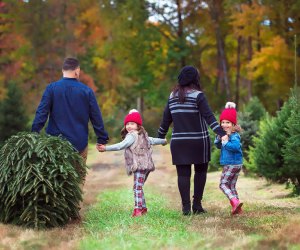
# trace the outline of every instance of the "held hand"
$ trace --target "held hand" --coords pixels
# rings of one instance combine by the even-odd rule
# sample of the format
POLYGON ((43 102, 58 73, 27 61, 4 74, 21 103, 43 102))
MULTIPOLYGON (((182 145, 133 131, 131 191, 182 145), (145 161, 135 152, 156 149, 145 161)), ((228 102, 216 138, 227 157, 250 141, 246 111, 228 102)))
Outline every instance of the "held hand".
POLYGON ((168 144, 168 142, 166 138, 165 141, 162 145, 164 146, 168 144))
POLYGON ((226 135, 221 138, 222 142, 225 142, 229 140, 229 139, 228 135, 226 135))
POLYGON ((101 144, 96 143, 98 144, 96 144, 96 149, 100 152, 104 152, 105 150, 105 145, 101 144))
POLYGON ((98 144, 96 144, 96 149, 99 151, 100 148, 99 148, 101 144, 96 143, 98 144))
POLYGON ((100 153, 101 152, 105 152, 106 150, 106 146, 104 145, 100 145, 99 148, 100 153))

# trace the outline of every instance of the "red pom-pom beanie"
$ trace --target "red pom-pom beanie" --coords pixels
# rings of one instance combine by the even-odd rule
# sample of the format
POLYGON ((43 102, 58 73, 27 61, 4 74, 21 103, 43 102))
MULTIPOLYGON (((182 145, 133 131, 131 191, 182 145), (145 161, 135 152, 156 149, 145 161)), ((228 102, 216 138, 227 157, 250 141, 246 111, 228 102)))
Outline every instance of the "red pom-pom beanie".
POLYGON ((141 126, 142 124, 142 119, 140 113, 135 109, 131 109, 133 110, 130 110, 128 115, 126 117, 125 115, 124 122, 125 127, 127 123, 130 122, 134 122, 141 126))
POLYGON ((237 113, 235 107, 236 109, 236 104, 232 102, 227 102, 225 106, 225 108, 222 112, 220 116, 220 123, 223 120, 227 120, 231 122, 235 125, 237 124, 237 113))

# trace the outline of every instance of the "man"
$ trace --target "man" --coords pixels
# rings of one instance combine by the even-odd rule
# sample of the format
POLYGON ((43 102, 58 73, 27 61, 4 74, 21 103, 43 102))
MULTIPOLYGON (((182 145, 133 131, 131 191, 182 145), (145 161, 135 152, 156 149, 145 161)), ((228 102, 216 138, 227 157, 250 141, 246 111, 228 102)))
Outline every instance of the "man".
POLYGON ((50 135, 57 136, 61 135, 64 138, 68 140, 81 155, 86 162, 87 156, 88 134, 88 123, 90 119, 97 137, 97 144, 106 144, 109 138, 107 133, 104 128, 101 112, 98 106, 94 93, 90 88, 79 81, 80 69, 79 61, 74 58, 66 58, 62 67, 63 78, 57 81, 52 83, 47 86, 40 103, 37 109, 35 118, 32 125, 32 132, 39 132, 44 126, 49 117, 48 127, 47 125, 46 133, 50 135))

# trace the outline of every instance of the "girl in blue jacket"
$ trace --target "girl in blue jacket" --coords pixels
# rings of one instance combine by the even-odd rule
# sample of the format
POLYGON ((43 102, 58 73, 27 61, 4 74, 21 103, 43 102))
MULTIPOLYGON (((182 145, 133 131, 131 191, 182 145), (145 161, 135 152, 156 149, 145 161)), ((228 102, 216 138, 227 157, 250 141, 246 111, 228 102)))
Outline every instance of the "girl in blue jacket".
POLYGON ((232 214, 239 214, 243 212, 241 208, 243 204, 239 200, 238 194, 236 188, 236 183, 240 172, 242 168, 243 159, 241 141, 239 133, 241 127, 237 123, 237 113, 235 107, 236 107, 235 103, 231 102, 226 102, 225 108, 222 112, 220 116, 220 120, 221 126, 225 132, 226 132, 227 136, 221 138, 217 136, 214 142, 219 149, 221 149, 220 163, 223 168, 219 187, 228 198, 232 207, 232 214))

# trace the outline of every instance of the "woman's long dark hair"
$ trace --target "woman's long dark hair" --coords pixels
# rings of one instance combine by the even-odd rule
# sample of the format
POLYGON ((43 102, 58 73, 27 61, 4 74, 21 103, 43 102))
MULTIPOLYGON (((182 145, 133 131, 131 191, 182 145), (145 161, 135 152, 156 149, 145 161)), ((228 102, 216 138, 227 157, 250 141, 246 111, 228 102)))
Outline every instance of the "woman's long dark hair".
POLYGON ((201 87, 200 84, 191 84, 187 86, 183 86, 179 84, 177 84, 174 88, 172 92, 173 96, 178 95, 179 101, 179 103, 184 103, 185 101, 186 93, 190 90, 197 90, 201 91, 201 87))

